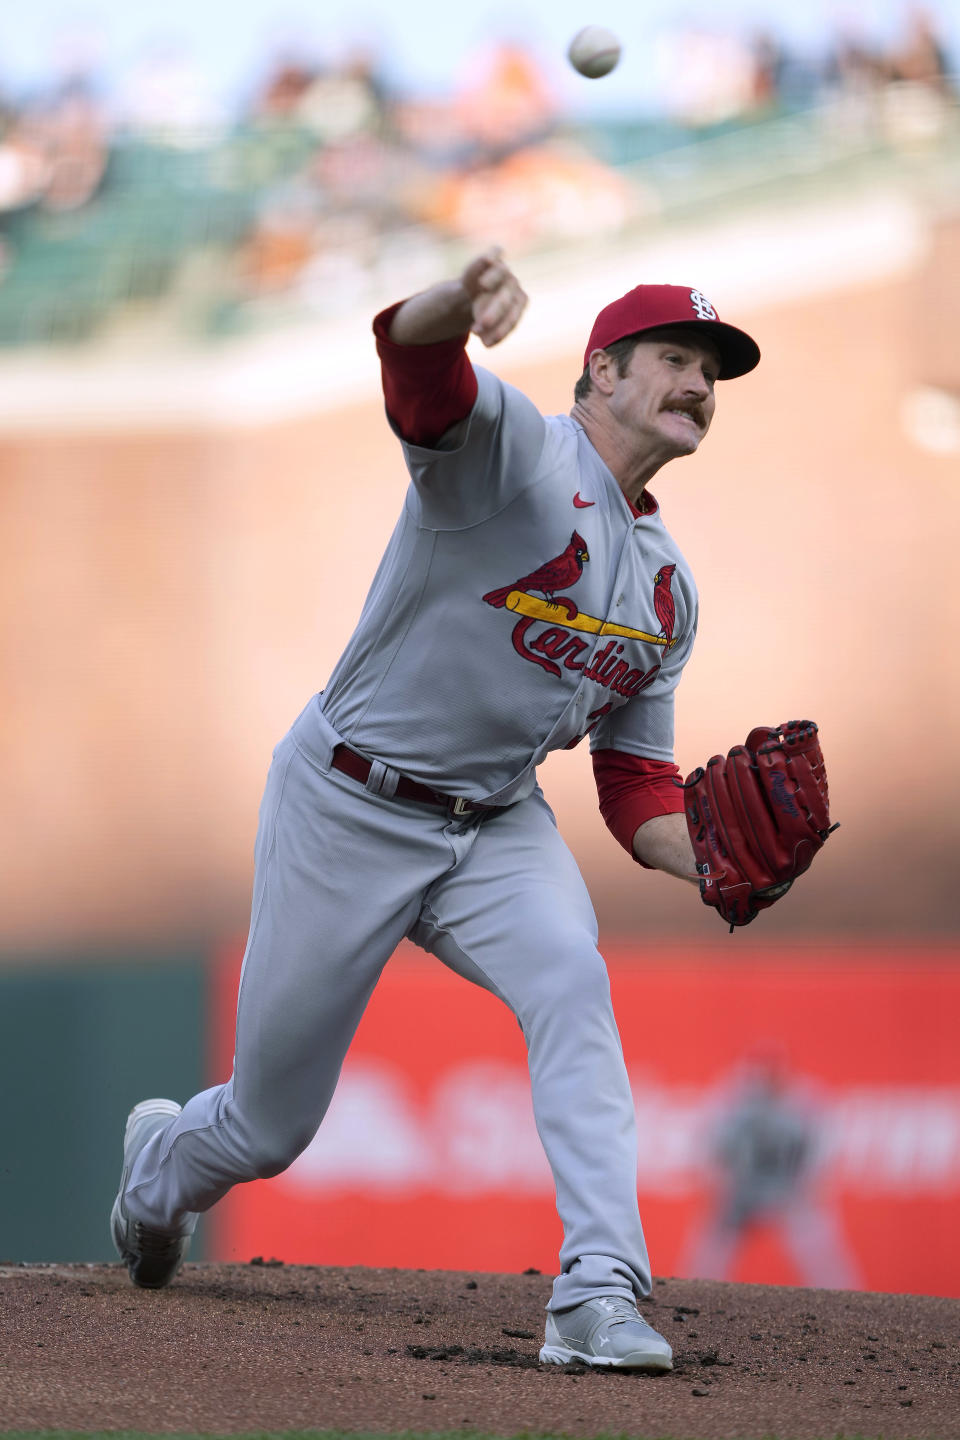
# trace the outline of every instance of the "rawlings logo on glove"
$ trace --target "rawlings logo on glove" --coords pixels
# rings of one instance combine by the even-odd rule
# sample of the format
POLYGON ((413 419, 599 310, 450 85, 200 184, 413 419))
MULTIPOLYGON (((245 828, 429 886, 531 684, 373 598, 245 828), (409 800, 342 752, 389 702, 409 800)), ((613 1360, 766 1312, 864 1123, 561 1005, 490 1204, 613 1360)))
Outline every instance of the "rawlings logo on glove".
POLYGON ((837 824, 830 825, 826 771, 814 721, 791 721, 776 728, 761 726, 751 731, 744 745, 735 746, 726 756, 714 755, 704 768, 699 766, 684 782, 685 811, 704 903, 715 908, 731 928, 748 923, 787 892, 797 877, 804 872, 837 824))

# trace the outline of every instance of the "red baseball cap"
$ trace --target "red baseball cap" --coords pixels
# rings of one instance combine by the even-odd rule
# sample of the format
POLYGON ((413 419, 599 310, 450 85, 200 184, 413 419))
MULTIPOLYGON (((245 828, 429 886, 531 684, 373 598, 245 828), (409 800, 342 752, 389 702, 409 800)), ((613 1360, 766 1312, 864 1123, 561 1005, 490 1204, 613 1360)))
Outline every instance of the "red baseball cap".
POLYGON ((736 378, 750 372, 760 361, 760 351, 755 341, 743 331, 720 320, 715 309, 701 291, 677 285, 640 285, 603 309, 596 318, 584 355, 585 369, 594 350, 607 348, 618 340, 650 329, 668 326, 679 326, 702 332, 711 339, 721 355, 720 379, 736 378))

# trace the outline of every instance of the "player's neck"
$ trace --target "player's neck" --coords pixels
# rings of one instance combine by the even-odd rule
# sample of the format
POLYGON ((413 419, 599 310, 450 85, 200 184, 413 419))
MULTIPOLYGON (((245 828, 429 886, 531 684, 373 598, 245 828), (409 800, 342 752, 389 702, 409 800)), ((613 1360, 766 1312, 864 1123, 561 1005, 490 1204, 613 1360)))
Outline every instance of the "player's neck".
POLYGON ((653 453, 639 454, 619 428, 605 423, 603 412, 597 414, 576 402, 570 415, 582 428, 599 456, 608 467, 627 499, 640 513, 644 513, 646 506, 645 492, 647 484, 669 459, 675 458, 673 452, 659 455, 653 453))

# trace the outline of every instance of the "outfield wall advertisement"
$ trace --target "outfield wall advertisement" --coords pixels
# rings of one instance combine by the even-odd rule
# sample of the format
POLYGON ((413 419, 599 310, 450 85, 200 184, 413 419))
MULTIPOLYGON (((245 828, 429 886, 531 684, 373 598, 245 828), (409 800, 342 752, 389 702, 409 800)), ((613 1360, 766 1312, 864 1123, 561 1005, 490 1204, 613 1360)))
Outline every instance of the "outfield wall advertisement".
MULTIPOLYGON (((834 1287, 960 1295, 960 1248, 955 1220, 960 1200, 960 1048, 956 1044, 960 966, 955 952, 806 947, 731 961, 714 952, 663 951, 653 963, 637 948, 607 946, 615 1005, 636 1107, 639 1141, 638 1192, 654 1273, 834 1287)), ((290 1169, 276 1179, 239 1187, 211 1213, 208 1240, 212 1257, 493 1271, 555 1270, 560 1237, 550 1175, 533 1122, 522 1037, 514 1018, 497 1000, 406 948, 390 962, 357 1033, 329 1114, 317 1137, 290 1169)), ((229 1074, 238 960, 232 953, 214 969, 214 1080, 229 1074)))

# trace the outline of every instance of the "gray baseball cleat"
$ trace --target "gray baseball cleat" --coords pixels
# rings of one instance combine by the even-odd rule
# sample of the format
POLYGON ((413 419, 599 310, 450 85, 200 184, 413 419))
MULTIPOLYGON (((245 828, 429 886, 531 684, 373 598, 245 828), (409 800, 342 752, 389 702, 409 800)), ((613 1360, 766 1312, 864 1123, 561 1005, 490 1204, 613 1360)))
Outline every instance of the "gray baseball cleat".
POLYGON ((151 1099, 138 1103, 128 1115, 124 1136, 123 1167, 119 1189, 111 1214, 112 1237, 119 1255, 126 1261, 132 1283, 144 1288, 163 1288, 174 1278, 183 1263, 197 1219, 192 1215, 189 1226, 179 1233, 162 1232, 147 1227, 127 1214, 124 1204, 124 1195, 134 1162, 147 1141, 180 1113, 181 1105, 166 1099, 151 1099))
POLYGON ((575 1360, 591 1366, 660 1372, 672 1370, 672 1350, 668 1342, 641 1317, 633 1300, 625 1297, 600 1296, 563 1312, 548 1312, 544 1345, 539 1354, 540 1362, 561 1365, 575 1360))

